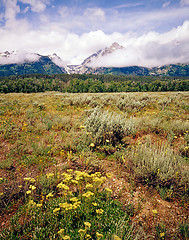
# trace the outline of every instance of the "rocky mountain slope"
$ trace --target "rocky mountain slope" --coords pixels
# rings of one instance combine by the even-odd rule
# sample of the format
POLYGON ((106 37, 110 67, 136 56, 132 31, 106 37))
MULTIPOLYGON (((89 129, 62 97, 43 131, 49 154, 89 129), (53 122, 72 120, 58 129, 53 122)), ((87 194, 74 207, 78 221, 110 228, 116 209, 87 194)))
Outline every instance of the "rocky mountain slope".
POLYGON ((22 53, 15 51, 11 52, 5 51, 7 52, 0 53, 0 76, 20 75, 25 74, 35 74, 33 73, 42 74, 58 74, 62 73, 73 74, 104 74, 121 75, 125 75, 160 76, 164 75, 167 76, 189 76, 189 63, 181 64, 173 64, 157 67, 149 68, 140 66, 116 67, 95 67, 95 63, 97 63, 103 59, 103 57, 110 58, 118 51, 121 51, 125 48, 117 43, 113 43, 110 47, 107 47, 98 51, 87 58, 79 65, 66 65, 60 57, 55 54, 46 56, 34 53, 22 53))

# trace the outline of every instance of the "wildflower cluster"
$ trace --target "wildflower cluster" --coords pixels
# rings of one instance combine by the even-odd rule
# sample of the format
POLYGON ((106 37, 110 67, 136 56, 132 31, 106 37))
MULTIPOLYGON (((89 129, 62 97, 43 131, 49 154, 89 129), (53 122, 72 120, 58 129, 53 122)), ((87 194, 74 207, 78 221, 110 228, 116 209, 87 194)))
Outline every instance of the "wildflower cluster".
POLYGON ((105 206, 101 202, 100 198, 100 194, 104 194, 108 197, 102 198, 107 202, 110 197, 112 190, 103 186, 107 178, 99 172, 94 173, 90 174, 84 171, 74 171, 71 169, 69 169, 65 172, 58 174, 59 178, 55 178, 55 173, 48 173, 45 175, 46 179, 52 179, 56 184, 54 190, 43 195, 43 190, 39 197, 37 193, 40 191, 39 181, 29 177, 24 179, 26 183, 26 197, 28 197, 28 201, 27 205, 30 210, 30 214, 34 214, 36 210, 39 215, 41 214, 44 215, 48 210, 48 213, 56 224, 59 222, 60 226, 59 231, 57 231, 57 235, 62 239, 74 239, 77 235, 81 239, 101 239, 105 236, 102 230, 97 228, 95 221, 103 222, 104 211, 103 207, 105 206), (72 218, 77 219, 83 219, 78 226, 77 230, 73 238, 73 234, 71 230, 74 226, 68 225, 72 223, 72 218), (83 213, 86 216, 83 218, 83 213))

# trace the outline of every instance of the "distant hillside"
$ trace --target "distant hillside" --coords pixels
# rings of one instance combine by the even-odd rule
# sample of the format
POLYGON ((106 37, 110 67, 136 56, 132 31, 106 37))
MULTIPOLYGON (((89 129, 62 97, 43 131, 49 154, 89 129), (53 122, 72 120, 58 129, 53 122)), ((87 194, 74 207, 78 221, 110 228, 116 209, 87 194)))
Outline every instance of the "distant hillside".
POLYGON ((0 76, 20 75, 31 74, 37 73, 38 74, 56 74, 63 73, 62 69, 54 63, 52 61, 49 57, 43 56, 41 56, 39 60, 40 61, 32 62, 27 62, 20 64, 12 64, 0 65, 0 76))
POLYGON ((102 68, 89 68, 89 67, 85 69, 85 74, 103 74, 122 75, 142 76, 189 76, 189 64, 172 64, 168 65, 160 67, 149 68, 136 66, 125 67, 117 68, 114 67, 110 68, 100 67, 102 68))
POLYGON ((113 53, 123 51, 123 47, 116 43, 114 43, 108 48, 102 49, 86 58, 80 65, 66 65, 62 59, 54 53, 53 55, 43 56, 39 54, 35 53, 22 53, 15 51, 11 52, 5 51, 7 52, 0 53, 0 76, 22 75, 35 74, 58 74, 62 73, 75 74, 105 74, 105 75, 109 74, 117 76, 123 75, 128 76, 189 76, 189 63, 181 64, 173 64, 157 67, 149 68, 140 66, 116 67, 94 67, 96 62, 96 64, 102 60, 104 56, 109 59, 111 59, 113 53))

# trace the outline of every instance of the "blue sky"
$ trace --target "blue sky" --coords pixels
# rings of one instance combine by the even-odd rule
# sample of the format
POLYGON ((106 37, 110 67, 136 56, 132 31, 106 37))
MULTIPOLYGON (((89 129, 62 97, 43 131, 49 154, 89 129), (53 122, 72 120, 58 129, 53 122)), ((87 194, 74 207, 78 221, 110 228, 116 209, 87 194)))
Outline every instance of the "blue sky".
POLYGON ((121 65, 128 64, 136 65, 140 64, 147 65, 160 65, 161 63, 178 62, 184 62, 188 61, 189 23, 189 0, 146 0, 142 1, 132 0, 127 1, 119 0, 115 1, 109 0, 11 0, 0 0, 0 52, 6 51, 19 50, 33 52, 37 52, 41 54, 51 54, 55 52, 68 64, 78 64, 95 51, 110 45, 115 41, 124 46, 126 50, 122 58, 121 64, 118 60, 113 64, 121 65), (150 53, 147 46, 153 46, 154 50, 154 54, 150 53))

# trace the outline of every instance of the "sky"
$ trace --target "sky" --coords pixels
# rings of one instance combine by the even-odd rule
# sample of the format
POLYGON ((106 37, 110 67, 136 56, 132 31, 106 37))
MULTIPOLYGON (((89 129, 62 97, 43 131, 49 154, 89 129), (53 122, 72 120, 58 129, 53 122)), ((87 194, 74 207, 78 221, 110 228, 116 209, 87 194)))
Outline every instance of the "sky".
POLYGON ((90 55, 99 50, 109 46, 115 41, 124 47, 124 51, 118 51, 112 54, 112 57, 105 57, 98 62, 95 66, 114 66, 119 67, 136 65, 152 67, 172 63, 189 63, 189 0, 144 0, 142 1, 134 0, 51 0, 0 0, 0 52, 17 50, 21 52, 37 53, 46 55, 55 53, 62 58, 65 64, 79 64, 90 55))

